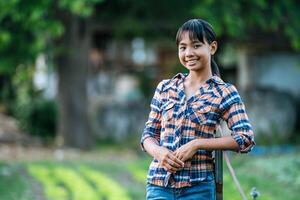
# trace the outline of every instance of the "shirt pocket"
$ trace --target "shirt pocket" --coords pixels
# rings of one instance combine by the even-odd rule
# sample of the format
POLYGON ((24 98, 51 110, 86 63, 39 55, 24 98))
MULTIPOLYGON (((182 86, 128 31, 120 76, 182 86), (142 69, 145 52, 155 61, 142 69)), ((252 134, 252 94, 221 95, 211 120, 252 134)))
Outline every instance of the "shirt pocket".
POLYGON ((219 105, 222 99, 214 93, 212 92, 207 92, 198 97, 194 102, 190 104, 190 112, 189 110, 190 117, 189 117, 191 121, 197 124, 202 125, 207 123, 211 123, 213 121, 217 121, 217 120, 219 113, 219 105))
POLYGON ((168 102, 162 106, 162 115, 163 121, 168 122, 166 121, 171 121, 171 120, 174 116, 174 111, 175 103, 171 101, 168 102))
POLYGON ((196 103, 196 105, 192 105, 188 110, 189 119, 194 123, 199 124, 197 125, 202 125, 206 123, 209 116, 209 113, 211 109, 210 106, 204 105, 199 107, 196 103))

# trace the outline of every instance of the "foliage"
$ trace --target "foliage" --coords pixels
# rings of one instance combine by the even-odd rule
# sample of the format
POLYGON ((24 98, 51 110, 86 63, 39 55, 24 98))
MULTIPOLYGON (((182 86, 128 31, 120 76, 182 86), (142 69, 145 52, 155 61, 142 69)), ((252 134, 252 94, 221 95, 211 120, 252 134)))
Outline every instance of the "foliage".
POLYGON ((299 173, 300 165, 300 157, 296 157, 292 155, 291 155, 283 157, 279 157, 275 160, 271 158, 259 159, 255 160, 255 162, 253 162, 254 167, 266 171, 276 179, 280 182, 287 185, 294 185, 294 186, 299 188, 300 186, 300 177, 298 173, 299 173))
POLYGON ((75 0, 71 1, 67 0, 61 0, 57 2, 60 8, 70 12, 75 15, 83 17, 88 17, 93 13, 94 9, 94 4, 95 4, 102 1, 100 0, 75 0))
POLYGON ((223 38, 238 40, 257 39, 255 36, 261 34, 271 34, 287 38, 291 45, 296 49, 300 50, 300 26, 297 19, 300 17, 299 11, 300 3, 294 0, 283 1, 261 0, 248 1, 244 0, 238 1, 230 1, 230 2, 219 0, 207 0, 199 1, 193 0, 188 3, 178 0, 172 1, 172 5, 167 1, 150 1, 116 0, 114 1, 107 1, 102 4, 97 6, 97 10, 101 10, 101 14, 94 16, 101 22, 106 22, 112 30, 112 34, 117 37, 126 38, 130 38, 138 36, 150 39, 155 38, 169 38, 175 34, 180 24, 190 18, 202 18, 207 20, 213 25, 217 35, 223 38), (111 13, 114 13, 114 18, 111 17, 111 13))
POLYGON ((112 1, 106 1, 96 7, 100 12, 95 17, 98 22, 105 23, 110 30, 112 35, 117 38, 133 38, 139 36, 149 39, 158 38, 166 39, 173 35, 178 27, 178 25, 191 16, 191 10, 197 1, 198 0, 190 0, 189 3, 179 0, 173 0, 171 4, 169 1, 160 1, 156 0, 150 1, 128 0, 116 0, 112 1))
POLYGON ((28 184, 28 181, 22 172, 22 168, 20 166, 9 164, 0 163, 0 199, 7 200, 13 200, 17 199, 22 200, 26 200, 33 199, 32 194, 30 190, 30 184, 28 184))
MULTIPOLYGON (((102 0, 77 0, 71 1, 65 0, 53 1, 49 0, 37 1, 39 2, 24 0, 14 0, 10 1, 0 0, 0 24, 1 28, 0 33, 0 79, 5 80, 5 84, 0 85, 1 95, 1 102, 7 104, 6 106, 11 107, 9 103, 15 97, 15 93, 12 87, 12 76, 16 73, 16 69, 20 67, 25 68, 33 68, 35 60, 38 54, 43 53, 55 55, 62 47, 53 44, 55 40, 61 37, 66 31, 61 15, 73 15, 81 18, 85 18, 91 15, 94 9, 93 5, 101 1, 102 0)), ((31 78, 26 80, 30 82, 31 78)))
POLYGON ((130 172, 133 177, 134 180, 143 184, 145 184, 147 176, 147 171, 149 164, 150 166, 150 160, 148 159, 146 159, 139 162, 134 163, 130 163, 127 167, 128 167, 128 171, 130 172))
POLYGON ((13 1, 0 1, 1 8, 0 15, 1 32, 0 33, 0 54, 2 58, 0 60, 0 73, 8 74, 12 74, 17 66, 21 64, 30 66, 33 62, 38 53, 46 48, 46 43, 50 35, 57 36, 61 35, 63 31, 62 25, 49 16, 49 8, 51 5, 51 1, 40 1, 39 3, 19 0, 15 0, 13 1))
POLYGON ((120 199, 128 200, 131 199, 127 194, 127 192, 116 182, 109 177, 102 173, 94 170, 84 165, 80 165, 79 171, 73 169, 69 166, 57 166, 53 165, 47 166, 40 164, 29 164, 27 168, 31 176, 32 176, 41 183, 44 189, 46 197, 50 199, 69 199, 71 196, 73 200, 79 200, 83 199, 90 200, 99 199, 99 197, 109 200, 120 199))
POLYGON ((26 132, 30 133, 32 135, 40 136, 44 138, 54 138, 56 131, 56 121, 57 111, 55 102, 52 100, 47 100, 42 98, 39 91, 37 91, 33 88, 32 81, 33 72, 33 68, 27 68, 23 66, 19 66, 13 78, 13 83, 16 93, 16 97, 14 102, 13 113, 18 120, 19 120, 20 128, 26 132))
MULTIPOLYGON (((297 189, 299 186, 299 156, 297 155, 282 155, 280 156, 276 155, 268 157, 234 156, 233 156, 231 160, 237 176, 248 199, 252 199, 250 192, 253 187, 257 188, 261 195, 258 199, 264 200, 277 199, 298 199, 298 193, 297 189), (280 167, 273 167, 278 166, 280 167)), ((224 199, 239 200, 241 197, 229 173, 228 169, 224 162, 223 191, 224 199)), ((150 160, 146 159, 129 164, 128 167, 129 171, 137 182, 145 184, 145 179, 150 160)))
MULTIPOLYGON (((258 157, 246 156, 242 157, 232 156, 233 166, 236 172, 236 174, 248 198, 251 199, 249 194, 252 187, 256 187, 261 194, 261 195, 258 199, 264 200, 275 199, 298 199, 299 194, 298 189, 297 180, 299 176, 299 154, 275 154, 271 156, 258 157)), ((225 175, 224 180, 225 182, 224 187, 224 199, 232 199, 234 192, 236 195, 234 196, 238 197, 238 193, 234 185, 230 186, 231 181, 232 183, 232 178, 225 175), (226 182, 226 178, 229 182, 226 182)), ((228 174, 228 170, 225 166, 225 174, 228 174)), ((239 198, 235 198, 236 200, 241 199, 239 198)))
POLYGON ((65 31, 63 22, 58 15, 59 12, 63 12, 66 14, 72 14, 81 17, 87 17, 91 15, 93 10, 93 5, 102 0, 77 0, 73 1, 63 0, 56 1, 46 0, 36 2, 23 0, 14 0, 10 1, 0 0, 0 23, 1 27, 0 34, 0 74, 11 74, 15 72, 15 68, 21 64, 25 65, 30 67, 39 53, 49 51, 51 46, 50 44, 55 39, 63 35, 65 31))
POLYGON ((56 130, 55 124, 56 120, 56 108, 53 102, 40 99, 39 92, 34 91, 32 85, 32 78, 34 71, 34 63, 38 54, 43 53, 49 55, 53 58, 60 52, 63 46, 53 44, 66 33, 65 26, 65 19, 75 17, 80 19, 84 19, 90 16, 94 9, 94 5, 102 0, 76 0, 72 1, 64 0, 53 1, 49 0, 38 1, 18 0, 14 0, 10 1, 0 0, 0 24, 1 28, 0 33, 0 81, 5 79, 5 84, 0 85, 1 96, 0 103, 4 103, 5 109, 9 113, 12 106, 14 113, 20 121, 21 127, 26 131, 35 135, 48 136, 53 137, 56 130))
POLYGON ((81 166, 80 168, 80 172, 87 178, 94 183, 100 194, 104 199, 111 200, 117 199, 130 200, 129 196, 128 196, 126 191, 116 182, 104 174, 88 168, 85 166, 81 166))
MULTIPOLYGON (((32 68, 35 58, 39 53, 54 54, 60 51, 62 47, 54 45, 54 41, 60 38, 67 33, 65 24, 66 18, 72 20, 80 18, 85 19, 91 17, 93 10, 97 10, 93 18, 97 23, 101 24, 100 31, 107 31, 107 35, 112 35, 121 38, 129 38, 140 36, 150 39, 163 37, 174 38, 177 27, 189 18, 198 17, 206 19, 213 24, 217 33, 220 37, 241 40, 246 40, 262 33, 267 34, 273 34, 286 37, 295 49, 300 49, 300 26, 298 22, 299 14, 299 2, 291 0, 283 1, 260 0, 248 1, 244 0, 227 2, 218 0, 206 0, 200 1, 192 0, 187 3, 181 0, 167 1, 156 1, 121 0, 109 1, 99 4, 100 0, 60 0, 56 1, 46 0, 36 2, 25 0, 12 0, 10 1, 0 0, 0 75, 8 76, 8 83, 19 66, 26 68, 32 68)), ((21 103, 16 107, 28 105, 24 113, 28 120, 32 109, 28 106, 35 101, 25 99, 26 103, 21 103)), ((22 102, 22 99, 29 96, 30 92, 27 95, 25 85, 16 98, 22 102)), ((0 90, 4 92, 3 97, 10 93, 6 90, 14 90, 14 88, 5 88, 0 84, 0 90)), ((46 110, 52 106, 39 106, 38 110, 46 110)), ((149 88, 149 85, 143 83, 143 88, 149 88)), ((24 111, 20 109, 19 114, 24 111)), ((26 80, 30 83, 30 78, 26 80)))
POLYGON ((68 195, 68 193, 66 189, 61 185, 57 184, 57 179, 52 175, 51 171, 43 166, 35 165, 29 165, 28 167, 28 171, 30 175, 40 182, 43 187, 45 194, 46 197, 50 199, 61 200, 67 199, 68 195))
POLYGON ((82 176, 75 171, 69 168, 63 167, 59 167, 59 166, 54 168, 54 173, 57 178, 59 177, 60 180, 65 187, 69 190, 72 195, 74 200, 80 200, 84 199, 89 200, 94 200, 98 199, 97 196, 96 192, 90 186, 82 177, 82 176))
POLYGON ((254 35, 264 33, 268 34, 272 33, 278 35, 285 36, 290 42, 293 48, 300 50, 300 26, 297 20, 300 16, 299 9, 300 5, 299 2, 293 0, 283 1, 260 0, 250 1, 243 0, 241 1, 231 1, 229 6, 228 2, 220 0, 205 0, 199 2, 197 6, 193 9, 193 13, 198 17, 208 20, 213 26, 218 35, 225 36, 239 40, 245 40, 250 38, 257 39, 254 35))
MULTIPOLYGON (((0 199, 5 199, 9 200, 16 199, 34 199, 30 194, 32 190, 32 184, 26 184, 28 177, 24 177, 24 166, 28 171, 29 175, 33 177, 42 186, 44 193, 44 198, 53 199, 75 199, 77 191, 76 187, 89 187, 89 189, 85 189, 88 193, 92 190, 94 194, 97 194, 97 198, 102 197, 109 199, 123 193, 125 199, 144 199, 146 182, 145 178, 150 161, 150 157, 135 158, 120 160, 125 154, 118 152, 119 157, 114 160, 111 152, 107 158, 100 157, 99 154, 89 162, 78 160, 72 162, 66 161, 60 162, 54 161, 42 162, 14 163, 7 165, 0 162, 0 199), (12 194, 16 195, 13 198, 12 194)), ((249 199, 252 199, 249 194, 252 187, 256 187, 262 195, 257 199, 264 200, 270 200, 283 199, 296 200, 299 196, 299 168, 300 166, 299 153, 294 154, 275 155, 256 157, 248 155, 238 155, 232 154, 231 158, 233 167, 244 191, 249 199)), ((224 199, 239 200, 241 198, 230 176, 226 165, 224 165, 224 199)))
POLYGON ((56 131, 56 125, 57 113, 56 104, 54 100, 35 99, 32 103, 30 107, 28 104, 30 110, 29 111, 28 116, 25 116, 25 118, 21 118, 20 122, 24 124, 26 128, 27 132, 28 132, 33 135, 39 136, 43 138, 54 138, 56 131))

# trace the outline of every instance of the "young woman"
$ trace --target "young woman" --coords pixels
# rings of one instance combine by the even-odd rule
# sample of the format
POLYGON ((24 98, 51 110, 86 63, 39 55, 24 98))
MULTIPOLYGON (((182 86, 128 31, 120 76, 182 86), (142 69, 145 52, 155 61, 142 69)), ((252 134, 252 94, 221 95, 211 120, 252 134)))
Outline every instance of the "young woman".
POLYGON ((215 199, 214 167, 212 154, 212 150, 230 150, 245 153, 250 151, 255 144, 252 129, 247 116, 244 105, 237 90, 232 84, 226 83, 219 77, 218 67, 212 58, 217 49, 216 36, 209 22, 199 19, 191 19, 182 25, 177 32, 176 41, 178 48, 178 56, 181 64, 190 71, 187 75, 180 73, 170 79, 161 81, 158 85, 151 103, 151 110, 141 140, 142 149, 154 158, 149 168, 147 179, 147 200, 164 199, 168 200, 177 199, 215 199), (215 138, 215 132, 221 120, 225 120, 231 132, 231 136, 215 138))

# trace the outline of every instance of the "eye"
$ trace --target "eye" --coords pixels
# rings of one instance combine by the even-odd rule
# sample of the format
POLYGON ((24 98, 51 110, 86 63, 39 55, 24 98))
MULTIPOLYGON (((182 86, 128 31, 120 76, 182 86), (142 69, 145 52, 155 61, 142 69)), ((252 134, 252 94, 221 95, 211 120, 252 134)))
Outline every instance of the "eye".
POLYGON ((180 49, 179 50, 183 51, 187 48, 183 46, 182 46, 178 48, 180 49))
POLYGON ((199 44, 195 44, 194 47, 196 49, 202 46, 199 44))

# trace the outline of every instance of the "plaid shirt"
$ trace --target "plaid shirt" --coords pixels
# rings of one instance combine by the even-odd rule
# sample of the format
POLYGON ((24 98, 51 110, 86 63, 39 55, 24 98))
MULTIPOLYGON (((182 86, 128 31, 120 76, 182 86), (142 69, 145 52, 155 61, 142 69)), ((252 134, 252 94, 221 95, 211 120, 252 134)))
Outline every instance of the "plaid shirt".
MULTIPOLYGON (((236 89, 233 85, 224 82, 217 76, 213 76, 203 84, 191 98, 186 100, 183 83, 186 75, 180 73, 171 79, 164 80, 158 84, 153 98, 151 104, 151 109, 148 120, 145 125, 141 140, 141 146, 144 151, 143 143, 146 138, 151 137, 156 139, 160 145, 165 147, 172 151, 174 151, 183 145, 197 138, 214 138, 217 127, 221 119, 226 121, 232 136, 239 146, 239 153, 245 153, 250 151, 255 144, 252 129, 247 116, 244 105, 236 89)), ((214 169, 212 151, 204 150, 198 150, 191 160, 185 161, 185 165, 183 169, 173 174, 168 173, 160 166, 158 161, 155 158, 150 165, 147 177, 147 182, 155 185, 179 188, 194 185, 202 181, 205 181, 214 169)))

